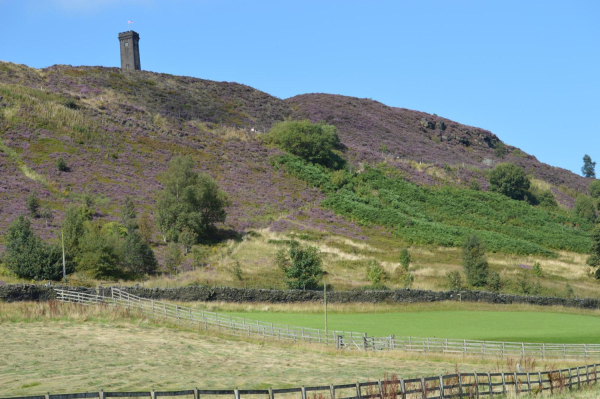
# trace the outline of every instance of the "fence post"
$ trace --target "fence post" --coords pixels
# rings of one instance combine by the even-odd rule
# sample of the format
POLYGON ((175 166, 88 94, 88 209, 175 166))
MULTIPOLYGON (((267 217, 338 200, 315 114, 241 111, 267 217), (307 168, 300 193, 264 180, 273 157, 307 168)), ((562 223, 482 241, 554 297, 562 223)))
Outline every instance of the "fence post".
POLYGON ((502 380, 502 385, 503 389, 503 393, 505 396, 507 392, 506 387, 505 373, 503 371, 501 376, 502 380))
POLYGON ((488 382, 490 394, 490 397, 494 395, 492 383, 491 375, 488 371, 487 376, 488 374, 488 382))
POLYGON ((517 374, 518 373, 514 372, 514 377, 515 391, 515 395, 519 396, 518 395, 519 391, 518 383, 518 379, 517 374))
POLYGON ((390 337, 390 346, 391 350, 394 350, 395 348, 395 335, 392 334, 390 337))
POLYGON ((589 372, 588 373, 589 366, 587 365, 585 366, 586 374, 586 382, 589 387, 590 383, 589 372))
POLYGON ((50 394, 48 391, 45 396, 45 399, 49 399, 50 395, 50 394))
POLYGON ((421 377, 421 383, 422 395, 422 399, 427 399, 427 390, 426 386, 425 379, 424 377, 421 377))
POLYGON ((563 345, 563 360, 567 359, 566 358, 566 347, 564 343, 563 345))
POLYGON ((402 396, 402 398, 405 399, 406 397, 405 381, 402 377, 400 381, 400 385, 402 396))
POLYGON ((364 351, 367 351, 367 335, 365 332, 363 335, 363 347, 364 351))
POLYGON ((463 389, 462 378, 462 374, 460 373, 458 374, 459 388, 459 398, 462 398, 463 396, 463 389))
MULTIPOLYGON (((359 382, 356 382, 356 389, 357 399, 361 399, 362 396, 361 395, 360 385, 359 382)), ((306 397, 303 397, 303 399, 306 399, 306 397)))
POLYGON ((581 367, 577 366, 577 375, 578 389, 582 388, 581 387, 581 385, 580 370, 579 372, 580 368, 581 367))
POLYGON ((274 396, 273 389, 271 386, 269 389, 269 399, 274 399, 274 396))
POLYGON ((439 377, 439 383, 440 387, 439 390, 440 396, 439 394, 440 399, 445 399, 444 384, 443 377, 441 374, 439 377))
POLYGON ((478 399, 479 397, 479 393, 478 382, 479 384, 478 378, 478 374, 476 371, 474 374, 474 379, 475 397, 478 399))
POLYGON ((530 376, 530 372, 527 372, 527 378, 528 392, 531 392, 531 387, 530 376))
POLYGON ((199 399, 199 392, 197 387, 195 387, 194 390, 194 399, 199 399))
POLYGON ((463 356, 467 355, 466 354, 466 340, 463 340, 463 356))
POLYGON ((99 399, 104 399, 104 392, 102 388, 101 390, 100 390, 98 395, 99 399))
POLYGON ((156 394, 154 389, 152 389, 151 392, 151 399, 156 399, 156 394))
MULTIPOLYGON (((234 391, 234 395, 235 399, 240 399, 240 396, 239 389, 236 388, 234 391)), ((303 399, 305 399, 304 397, 303 399)))
POLYGON ((594 364, 594 381, 597 382, 597 364, 594 364))
POLYGON ((541 372, 538 372, 539 383, 540 395, 543 391, 543 382, 541 372))
POLYGON ((572 381, 571 370, 569 367, 568 371, 569 385, 569 390, 573 389, 572 388, 572 381))
POLYGON ((335 399, 335 389, 333 384, 330 384, 330 399, 335 399))
POLYGON ((381 380, 378 380, 379 395, 380 399, 384 399, 383 392, 383 388, 381 380))

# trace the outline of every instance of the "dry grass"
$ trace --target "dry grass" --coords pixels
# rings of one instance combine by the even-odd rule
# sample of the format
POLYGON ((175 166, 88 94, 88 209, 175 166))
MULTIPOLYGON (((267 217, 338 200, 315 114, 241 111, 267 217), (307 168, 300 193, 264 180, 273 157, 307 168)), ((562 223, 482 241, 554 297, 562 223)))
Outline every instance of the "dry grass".
MULTIPOLYGON (((189 389, 196 386, 203 388, 255 388, 348 383, 382 378, 385 373, 394 373, 404 378, 452 372, 458 361, 462 372, 508 369, 509 362, 455 357, 406 355, 402 353, 340 352, 320 347, 248 341, 224 337, 208 336, 201 332, 149 320, 111 308, 85 307, 51 302, 47 303, 0 303, 0 335, 4 344, 0 346, 0 396, 13 396, 43 393, 49 391, 53 393, 104 390, 189 389)), ((537 366, 541 369, 569 365, 544 363, 537 366)))

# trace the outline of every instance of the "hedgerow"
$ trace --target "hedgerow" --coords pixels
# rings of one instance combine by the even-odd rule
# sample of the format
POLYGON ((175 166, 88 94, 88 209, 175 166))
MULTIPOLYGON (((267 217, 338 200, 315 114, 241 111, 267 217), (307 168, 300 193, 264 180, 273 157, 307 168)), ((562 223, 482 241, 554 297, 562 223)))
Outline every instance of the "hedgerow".
POLYGON ((284 155, 273 160, 273 164, 319 188, 327 195, 322 205, 361 224, 381 225, 392 229, 396 235, 411 243, 459 247, 469 235, 475 234, 484 242, 488 251, 521 254, 534 254, 554 256, 553 250, 567 250, 582 253, 588 252, 590 245, 589 232, 593 226, 590 222, 555 211, 534 207, 521 201, 516 201, 498 193, 477 191, 452 187, 423 187, 404 180, 398 176, 388 176, 382 169, 368 167, 363 173, 347 173, 344 185, 340 188, 331 183, 332 170, 306 162, 296 156, 284 155))

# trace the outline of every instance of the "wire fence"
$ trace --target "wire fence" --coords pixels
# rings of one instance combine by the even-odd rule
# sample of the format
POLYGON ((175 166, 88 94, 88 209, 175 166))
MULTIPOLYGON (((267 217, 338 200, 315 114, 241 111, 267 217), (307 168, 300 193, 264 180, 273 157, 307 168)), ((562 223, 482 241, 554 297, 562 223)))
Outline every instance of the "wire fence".
POLYGON ((407 379, 399 378, 394 375, 383 380, 336 385, 332 384, 320 386, 277 389, 272 388, 251 390, 237 389, 218 390, 192 389, 176 391, 106 392, 102 390, 95 392, 60 394, 51 394, 17 397, 5 397, 0 399, 57 399, 120 398, 147 397, 154 399, 160 397, 191 396, 195 399, 226 396, 238 399, 259 395, 272 399, 278 398, 285 399, 297 398, 304 399, 415 399, 477 398, 488 396, 513 394, 517 396, 523 393, 540 393, 548 390, 551 394, 566 392, 597 384, 597 363, 573 368, 548 371, 517 373, 462 373, 407 379))
POLYGON ((59 301, 72 302, 84 305, 101 304, 114 305, 137 311, 150 318, 161 318, 208 331, 216 331, 236 336, 242 336, 283 341, 301 342, 331 346, 341 350, 362 350, 367 351, 398 350, 410 353, 437 353, 454 355, 501 358, 509 357, 522 358, 577 360, 575 359, 600 359, 600 344, 563 344, 510 342, 411 337, 397 337, 393 335, 382 337, 369 336, 365 333, 334 330, 327 330, 287 325, 254 320, 201 310, 160 301, 139 297, 117 288, 109 288, 101 291, 102 296, 61 289, 55 289, 59 301))

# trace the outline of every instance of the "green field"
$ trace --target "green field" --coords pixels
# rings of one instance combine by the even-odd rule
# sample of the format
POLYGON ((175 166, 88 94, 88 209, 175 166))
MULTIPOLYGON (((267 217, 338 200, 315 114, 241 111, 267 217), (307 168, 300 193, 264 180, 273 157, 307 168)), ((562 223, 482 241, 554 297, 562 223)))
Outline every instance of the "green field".
MULTIPOLYGON (((459 311, 441 311, 378 313, 333 313, 328 316, 329 329, 348 331, 365 332, 372 336, 387 336, 393 334, 400 336, 431 337, 486 340, 561 343, 600 343, 600 316, 562 313, 519 311, 459 311)), ((265 321, 308 327, 325 327, 323 314, 304 313, 254 312, 226 312, 231 315, 265 321)))

